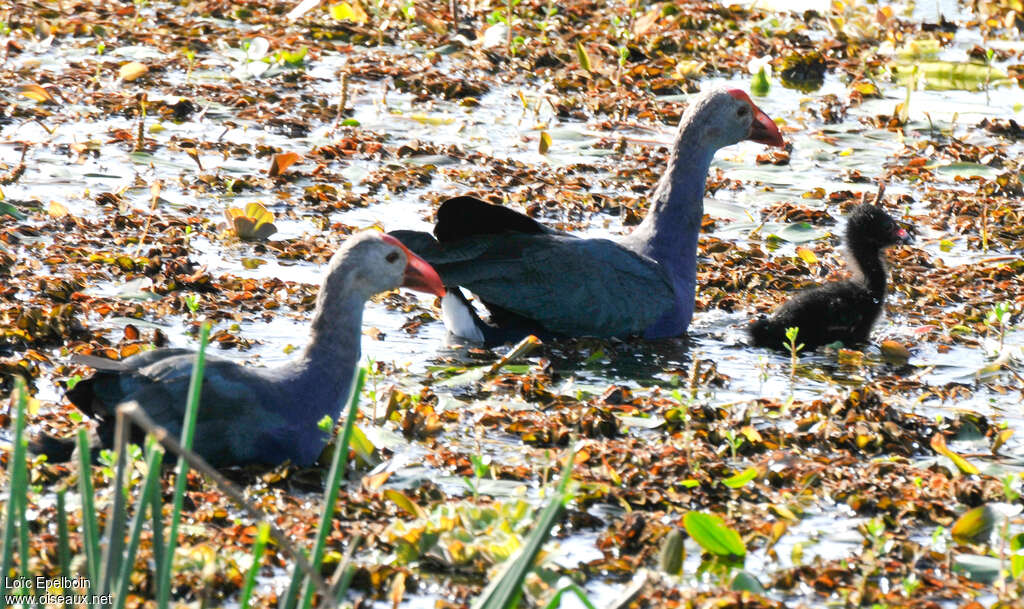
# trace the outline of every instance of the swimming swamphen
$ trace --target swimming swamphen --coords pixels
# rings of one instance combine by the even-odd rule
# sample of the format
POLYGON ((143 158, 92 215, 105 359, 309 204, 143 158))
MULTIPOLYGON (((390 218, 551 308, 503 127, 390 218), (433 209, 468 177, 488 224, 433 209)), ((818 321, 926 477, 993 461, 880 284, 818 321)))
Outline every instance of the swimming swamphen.
POLYGON ((886 270, 881 257, 882 250, 893 245, 912 242, 912 236, 881 208, 868 204, 860 204, 849 213, 845 234, 853 276, 850 280, 831 282, 802 291, 779 307, 771 317, 762 317, 750 323, 748 330, 754 344, 758 346, 787 350, 785 333, 787 328, 798 327, 796 341, 808 349, 840 341, 845 345, 867 342, 872 327, 881 312, 886 294, 886 270))
MULTIPOLYGON (((374 294, 402 286, 443 296, 444 289, 437 272, 393 237, 371 230, 351 236, 332 258, 316 302, 309 343, 299 358, 275 368, 256 368, 221 359, 209 358, 205 367, 193 449, 215 467, 255 463, 274 465, 289 460, 302 467, 313 464, 325 445, 328 436, 317 427, 323 416, 337 417, 348 397, 360 351, 362 316, 365 303, 374 294)), ((76 356, 75 361, 96 368, 97 374, 76 384, 66 395, 81 411, 99 421, 98 435, 104 446, 112 445, 116 410, 119 405, 135 401, 155 422, 180 436, 195 353, 184 348, 153 350, 119 361, 89 356, 76 356)), ((70 458, 70 441, 45 437, 34 444, 56 460, 70 458)))
POLYGON ((419 231, 396 231, 391 233, 436 268, 447 287, 462 286, 476 295, 490 311, 490 324, 481 322, 458 289, 450 289, 443 302, 445 324, 454 335, 491 344, 512 341, 531 333, 543 336, 588 336, 605 337, 639 335, 649 338, 675 337, 686 331, 694 310, 697 244, 702 218, 706 176, 717 149, 748 139, 774 147, 785 144, 775 123, 740 90, 716 90, 695 96, 682 116, 666 170, 653 194, 645 220, 630 234, 618 240, 581 238, 546 227, 524 214, 465 195, 444 202, 438 210, 434 236, 419 231))

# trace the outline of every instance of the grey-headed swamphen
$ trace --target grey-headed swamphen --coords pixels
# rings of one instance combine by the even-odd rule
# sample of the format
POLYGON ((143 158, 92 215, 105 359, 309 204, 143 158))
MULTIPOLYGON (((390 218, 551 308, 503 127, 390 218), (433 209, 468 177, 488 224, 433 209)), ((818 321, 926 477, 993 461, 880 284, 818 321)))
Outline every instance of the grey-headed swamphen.
POLYGON ((697 243, 702 219, 705 182, 712 159, 718 149, 747 139, 775 147, 785 145, 776 124, 740 90, 716 90, 695 96, 682 116, 666 170, 651 197, 649 210, 643 222, 630 234, 617 240, 579 237, 552 229, 519 212, 466 196, 450 199, 440 206, 433 235, 417 231, 395 231, 391 233, 433 266, 450 289, 443 301, 446 327, 455 335, 492 345, 518 339, 525 335, 618 337, 636 335, 651 338, 675 337, 686 332, 694 311, 697 243), (466 288, 481 300, 490 312, 489 324, 481 322, 456 286, 466 288))
MULTIPOLYGON (((402 286, 443 296, 445 291, 437 272, 393 237, 371 230, 351 236, 333 256, 316 301, 309 341, 300 357, 276 368, 256 368, 213 357, 206 361, 193 449, 215 467, 255 463, 274 465, 289 460, 303 467, 313 464, 325 445, 328 436, 317 427, 323 416, 337 417, 349 395, 359 354, 364 304, 372 295, 402 286)), ((174 348, 150 351, 119 361, 90 356, 76 356, 75 360, 98 370, 95 375, 76 384, 66 395, 83 412, 98 421, 98 436, 105 446, 112 444, 116 409, 120 404, 135 402, 156 422, 175 435, 180 435, 195 352, 186 349, 174 348)), ((36 450, 46 452, 52 460, 68 459, 72 453, 70 441, 44 437, 34 443, 36 450)))

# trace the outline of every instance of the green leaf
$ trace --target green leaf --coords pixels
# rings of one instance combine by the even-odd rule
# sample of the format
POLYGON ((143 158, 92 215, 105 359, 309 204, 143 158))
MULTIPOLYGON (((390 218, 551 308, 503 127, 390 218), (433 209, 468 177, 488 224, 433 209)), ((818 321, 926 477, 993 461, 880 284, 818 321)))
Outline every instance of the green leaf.
POLYGON ((471 604, 472 609, 511 609, 517 605, 522 594, 522 583, 554 526, 571 496, 568 487, 576 452, 574 446, 570 446, 560 482, 538 517, 536 526, 513 557, 505 562, 501 570, 477 599, 471 604))
POLYGON ((784 225, 780 228, 774 231, 770 236, 792 243, 797 244, 805 243, 823 238, 831 233, 828 229, 816 227, 807 222, 798 222, 784 225))
POLYGON ((954 557, 952 571, 964 574, 973 581, 985 584, 990 584, 997 581, 1001 567, 1001 562, 999 558, 988 556, 969 554, 961 554, 954 557))
POLYGON ((577 55, 581 68, 590 74, 592 71, 591 63, 587 53, 581 42, 577 40, 575 44, 575 47, 577 55))
POLYGON ((727 526, 721 518, 712 514, 691 511, 684 516, 684 525, 690 536, 708 552, 718 557, 744 557, 746 553, 745 545, 737 532, 727 526))
POLYGON ((742 487, 752 480, 756 478, 758 474, 758 468, 754 467, 750 467, 726 479, 722 480, 722 484, 730 488, 736 489, 742 487))
POLYGON ((766 590, 756 577, 746 571, 741 570, 737 572, 731 583, 731 590, 745 591, 761 596, 766 595, 766 590))
POLYGON ((17 220, 22 221, 28 217, 11 203, 0 201, 0 216, 5 215, 11 216, 17 220))
POLYGON ((955 541, 964 544, 981 544, 988 541, 994 528, 996 513, 988 504, 969 510, 958 518, 951 529, 951 533, 955 541))
POLYGON ((1021 552, 1024 550, 1024 533, 1018 533, 1011 538, 1010 545, 1012 551, 1011 564, 1011 573, 1014 579, 1020 579, 1024 572, 1024 553, 1021 552))
POLYGON ((664 538, 661 548, 659 560, 659 565, 662 571, 669 575, 677 575, 681 574, 684 560, 684 542, 682 532, 678 528, 674 528, 664 538))
POLYGON ((350 447, 355 450, 357 457, 363 462, 371 465, 374 461, 374 455, 377 449, 357 425, 353 430, 351 436, 350 447))

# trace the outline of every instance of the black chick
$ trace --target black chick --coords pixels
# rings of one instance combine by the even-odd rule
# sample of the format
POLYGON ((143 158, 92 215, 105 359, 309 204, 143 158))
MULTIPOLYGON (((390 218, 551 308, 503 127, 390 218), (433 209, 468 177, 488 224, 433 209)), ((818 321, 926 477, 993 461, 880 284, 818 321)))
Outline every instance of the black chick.
POLYGON ((911 235, 881 208, 868 204, 861 204, 850 212, 846 229, 846 240, 853 279, 828 283, 804 290, 780 306, 770 318, 762 316, 749 324, 748 330, 754 345, 787 350, 786 328, 799 327, 796 343, 805 345, 808 350, 838 341, 848 345, 867 342, 872 327, 881 312, 886 293, 886 270, 880 253, 890 246, 913 242, 911 235))

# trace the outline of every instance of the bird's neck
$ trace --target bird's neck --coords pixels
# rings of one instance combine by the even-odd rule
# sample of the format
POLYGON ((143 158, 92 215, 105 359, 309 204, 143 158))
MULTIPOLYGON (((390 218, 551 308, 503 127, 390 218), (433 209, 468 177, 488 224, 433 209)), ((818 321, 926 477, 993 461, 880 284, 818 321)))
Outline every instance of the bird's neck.
POLYGON ((360 355, 362 316, 366 298, 357 291, 344 286, 329 286, 326 282, 318 295, 316 311, 312 320, 310 339, 302 354, 294 361, 287 364, 286 376, 303 394, 295 396, 302 401, 296 408, 305 416, 319 421, 326 414, 336 419, 344 407, 360 355))
POLYGON ((644 220, 627 239, 634 249, 662 264, 674 278, 690 278, 694 275, 697 246, 703 214, 703 202, 706 179, 715 151, 694 144, 695 139, 689 126, 684 126, 679 133, 669 159, 668 167, 659 182, 652 196, 650 207, 644 220))
POLYGON ((887 273, 882 257, 882 252, 875 246, 850 238, 848 248, 851 269, 856 280, 863 284, 873 297, 877 298, 884 297, 886 291, 887 273))

